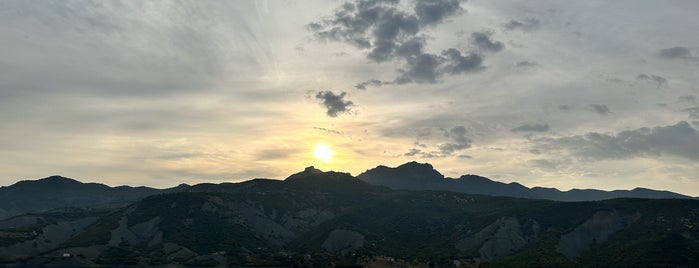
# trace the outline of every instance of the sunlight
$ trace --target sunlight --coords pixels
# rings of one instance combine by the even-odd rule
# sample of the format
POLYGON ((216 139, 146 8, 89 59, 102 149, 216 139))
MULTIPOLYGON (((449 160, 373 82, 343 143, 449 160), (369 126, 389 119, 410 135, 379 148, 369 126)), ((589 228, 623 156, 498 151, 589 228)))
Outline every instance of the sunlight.
POLYGON ((316 158, 325 162, 329 162, 331 159, 334 153, 327 145, 323 144, 317 144, 314 151, 314 155, 316 158))

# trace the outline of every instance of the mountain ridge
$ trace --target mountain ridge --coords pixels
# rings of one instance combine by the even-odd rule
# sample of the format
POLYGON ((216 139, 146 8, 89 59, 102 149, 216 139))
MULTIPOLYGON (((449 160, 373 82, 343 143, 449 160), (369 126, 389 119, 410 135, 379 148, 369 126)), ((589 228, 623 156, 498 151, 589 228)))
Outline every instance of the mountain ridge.
MULTIPOLYGON (((668 191, 656 190, 638 187, 631 190, 620 190, 606 191, 591 189, 573 189, 566 191, 561 191, 555 188, 539 187, 529 188, 516 182, 506 183, 494 181, 482 176, 471 174, 462 175, 458 178, 445 177, 430 164, 411 161, 395 167, 380 165, 355 176, 348 173, 331 171, 324 172, 312 166, 307 167, 302 171, 289 176, 284 180, 292 182, 309 178, 319 184, 338 183, 359 189, 366 186, 352 182, 355 180, 399 190, 429 190, 450 191, 473 194, 562 201, 589 201, 628 197, 635 198, 681 198, 690 199, 695 198, 668 191)), ((84 183, 77 180, 57 175, 35 180, 23 180, 9 186, 0 187, 0 219, 27 213, 46 211, 53 209, 67 207, 80 207, 103 208, 124 206, 148 196, 155 194, 190 191, 220 191, 221 186, 232 183, 202 183, 194 185, 181 184, 171 188, 159 189, 142 186, 129 186, 125 185, 113 187, 99 183, 84 183)), ((241 183, 269 183, 270 179, 252 179, 241 183)))
POLYGON ((656 190, 638 187, 631 190, 616 190, 608 191, 593 189, 574 189, 562 191, 555 188, 541 187, 534 187, 530 188, 516 182, 505 183, 491 180, 485 177, 471 174, 463 175, 456 179, 447 177, 435 170, 431 164, 413 161, 393 168, 382 166, 368 170, 356 176, 359 179, 372 184, 386 186, 393 189, 416 190, 443 190, 474 194, 482 194, 496 196, 505 196, 523 198, 543 199, 559 201, 590 201, 629 197, 636 198, 678 198, 693 199, 696 198, 664 190, 656 190), (416 181, 414 174, 423 174, 424 176, 416 181))
POLYGON ((523 266, 532 267, 695 266, 699 261, 695 253, 699 248, 699 200, 683 199, 637 199, 629 198, 584 202, 568 202, 468 194, 449 191, 393 190, 387 187, 372 185, 344 173, 308 168, 283 180, 257 179, 238 183, 202 184, 192 186, 186 191, 151 195, 124 207, 104 210, 87 209, 57 210, 0 220, 0 263, 75 265, 140 265, 322 267, 333 266, 356 267, 385 267, 386 261, 410 263, 417 267, 453 267, 454 260, 472 266, 502 267, 523 266))

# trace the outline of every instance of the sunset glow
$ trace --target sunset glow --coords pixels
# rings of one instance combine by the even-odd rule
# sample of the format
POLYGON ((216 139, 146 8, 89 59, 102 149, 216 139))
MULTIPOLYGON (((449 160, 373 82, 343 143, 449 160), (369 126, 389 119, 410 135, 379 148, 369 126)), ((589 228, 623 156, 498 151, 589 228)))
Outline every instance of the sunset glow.
POLYGON ((314 155, 316 158, 325 162, 329 162, 331 160, 334 153, 327 145, 323 144, 317 144, 314 151, 314 155))

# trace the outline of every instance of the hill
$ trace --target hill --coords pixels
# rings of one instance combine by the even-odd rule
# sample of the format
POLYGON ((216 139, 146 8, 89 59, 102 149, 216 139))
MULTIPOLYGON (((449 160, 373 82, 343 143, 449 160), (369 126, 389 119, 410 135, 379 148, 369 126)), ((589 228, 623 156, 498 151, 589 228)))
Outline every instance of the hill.
POLYGON ((52 176, 42 179, 21 181, 9 186, 0 187, 0 220, 22 214, 46 211, 58 208, 72 207, 81 208, 113 208, 126 206, 140 199, 154 194, 175 192, 185 190, 189 186, 183 185, 168 189, 157 189, 146 187, 132 187, 128 186, 110 187, 106 185, 97 183, 83 183, 73 179, 59 176, 52 176))
POLYGON ((568 202, 476 195, 443 191, 406 191, 371 185, 344 173, 307 169, 282 181, 260 179, 237 183, 194 185, 187 192, 153 195, 126 207, 98 212, 81 210, 58 219, 48 214, 33 215, 44 220, 15 218, 0 222, 0 258, 7 262, 58 264, 112 264, 222 266, 298 266, 314 267, 330 265, 343 266, 401 265, 446 267, 458 262, 463 265, 548 267, 649 266, 696 266, 699 262, 699 201, 687 199, 618 199, 589 202, 568 202))

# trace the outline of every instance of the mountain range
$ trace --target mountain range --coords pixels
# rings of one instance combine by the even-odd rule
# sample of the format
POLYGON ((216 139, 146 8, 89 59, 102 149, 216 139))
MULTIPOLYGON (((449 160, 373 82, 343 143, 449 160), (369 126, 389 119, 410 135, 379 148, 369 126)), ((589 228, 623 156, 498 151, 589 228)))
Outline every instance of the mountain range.
MULTIPOLYGON (((452 267, 456 265, 479 267, 694 267, 699 263, 699 199, 654 199, 620 198, 600 201, 566 202, 473 194, 436 190, 404 190, 369 184, 363 181, 389 169, 380 167, 355 177, 347 173, 321 171, 310 167, 283 180, 256 179, 239 183, 205 184, 178 187, 142 198, 120 208, 66 208, 21 215, 0 221, 0 263, 56 265, 147 265, 309 267, 452 267)), ((393 169, 403 171, 417 169, 434 174, 434 169, 424 164, 409 163, 393 169)), ((412 186, 419 186, 423 176, 415 176, 412 186)))
MULTIPOLYGON (((692 198, 692 197, 671 192, 639 188, 628 190, 605 191, 592 189, 561 191, 557 189, 537 187, 529 188, 515 182, 507 184, 476 175, 464 175, 455 179, 444 176, 427 163, 409 162, 394 168, 379 166, 362 173, 355 178, 367 183, 401 190, 434 190, 458 192, 471 194, 565 201, 592 201, 619 198, 692 198)), ((51 176, 44 179, 20 181, 10 186, 0 187, 0 219, 27 213, 47 211, 52 209, 70 207, 112 208, 125 206, 150 195, 188 191, 216 191, 217 184, 200 184, 195 187, 184 184, 168 189, 123 186, 113 187, 97 183, 82 183, 76 180, 59 176, 51 176)))
POLYGON ((518 183, 514 182, 508 184, 491 180, 477 175, 464 175, 455 179, 446 177, 433 168, 431 164, 425 163, 409 162, 394 168, 379 166, 369 170, 357 176, 357 178, 371 184, 386 186, 395 189, 418 190, 438 190, 460 192, 464 193, 539 199, 543 199, 559 201, 592 201, 619 198, 692 198, 692 197, 672 192, 640 188, 629 190, 621 190, 607 191, 591 189, 574 189, 567 191, 561 191, 555 188, 549 188, 539 187, 529 188, 518 183))

